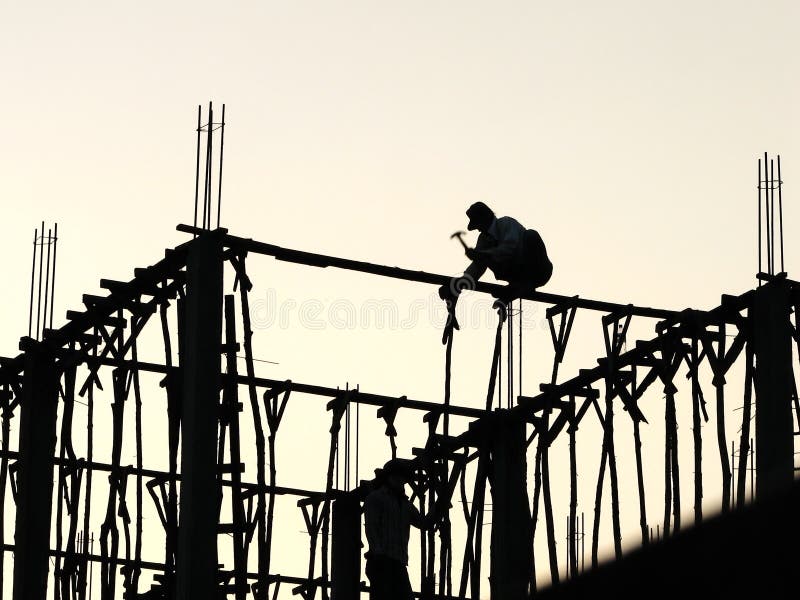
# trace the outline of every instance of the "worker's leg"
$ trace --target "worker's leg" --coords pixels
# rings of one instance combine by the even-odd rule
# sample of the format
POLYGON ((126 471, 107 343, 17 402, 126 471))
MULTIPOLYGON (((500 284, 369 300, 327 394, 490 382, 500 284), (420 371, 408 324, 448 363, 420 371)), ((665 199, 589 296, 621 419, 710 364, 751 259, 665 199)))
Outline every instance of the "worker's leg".
POLYGON ((389 559, 378 555, 372 555, 367 558, 365 570, 370 586, 370 600, 391 600, 392 596, 392 575, 388 565, 389 559))

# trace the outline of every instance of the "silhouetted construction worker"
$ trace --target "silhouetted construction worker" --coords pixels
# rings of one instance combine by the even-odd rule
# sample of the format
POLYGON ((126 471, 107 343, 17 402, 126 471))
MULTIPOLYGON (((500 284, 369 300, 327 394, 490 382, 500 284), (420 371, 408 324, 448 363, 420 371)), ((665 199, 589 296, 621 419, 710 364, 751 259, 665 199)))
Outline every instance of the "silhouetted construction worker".
POLYGON ((427 528, 433 524, 433 516, 422 517, 417 509, 405 494, 405 483, 411 480, 412 473, 398 460, 392 460, 376 472, 376 488, 367 495, 364 505, 365 529, 369 547, 366 557, 366 574, 370 583, 370 600, 412 600, 412 591, 407 570, 410 527, 427 528))
POLYGON ((468 230, 478 230, 480 234, 475 248, 465 248, 466 255, 472 261, 462 276, 453 278, 449 285, 442 286, 439 291, 440 298, 449 301, 453 307, 462 289, 471 289, 488 268, 492 271, 496 279, 508 282, 508 286, 500 299, 506 302, 531 292, 547 283, 552 275, 552 265, 547 255, 546 249, 541 237, 535 230, 527 229, 514 218, 507 216, 497 218, 492 210, 484 202, 475 202, 465 213, 469 217, 468 230))

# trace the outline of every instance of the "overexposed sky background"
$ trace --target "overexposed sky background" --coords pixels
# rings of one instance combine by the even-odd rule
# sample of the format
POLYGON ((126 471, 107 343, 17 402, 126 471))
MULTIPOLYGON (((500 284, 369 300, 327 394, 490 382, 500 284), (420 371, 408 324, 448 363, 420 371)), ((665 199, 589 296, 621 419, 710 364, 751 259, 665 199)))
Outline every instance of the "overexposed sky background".
MULTIPOLYGON (((712 308, 722 293, 739 293, 754 286, 756 267, 756 161, 765 151, 782 156, 786 264, 790 277, 800 258, 794 235, 799 213, 795 180, 800 182, 800 5, 794 1, 553 2, 297 2, 0 2, 0 64, 3 125, 0 140, 0 239, 4 310, 0 314, 0 355, 15 356, 19 337, 26 333, 32 234, 42 219, 60 224, 55 324, 68 308, 79 309, 81 293, 98 293, 99 278, 131 279, 134 267, 155 263, 167 248, 187 239, 174 226, 193 219, 196 105, 227 104, 222 224, 235 234, 300 249, 442 273, 457 273, 466 262, 450 234, 467 226, 463 211, 477 199, 541 232, 556 268, 546 291, 665 308, 712 308)), ((263 330, 256 355, 281 364, 259 366, 260 375, 336 386, 359 383, 373 391, 440 401, 443 361, 436 301, 430 288, 306 268, 288 268, 263 258, 254 289, 263 330), (362 317, 370 302, 395 307, 398 322, 375 328, 362 317), (330 316, 356 315, 339 327, 330 326, 330 316)), ((465 297, 460 305, 467 325, 456 341, 455 403, 480 406, 488 371, 495 316, 477 299, 465 297)), ((543 307, 527 307, 525 393, 532 395, 550 370, 551 349, 541 321, 543 307)), ((566 376, 593 365, 601 344, 599 317, 588 317, 566 376)))

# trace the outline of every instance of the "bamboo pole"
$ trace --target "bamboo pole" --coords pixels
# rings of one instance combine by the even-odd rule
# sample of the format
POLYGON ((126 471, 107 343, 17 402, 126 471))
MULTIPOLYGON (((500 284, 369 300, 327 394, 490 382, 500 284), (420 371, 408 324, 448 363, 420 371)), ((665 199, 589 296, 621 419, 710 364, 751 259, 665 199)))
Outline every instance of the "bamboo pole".
MULTIPOLYGON (((230 432, 229 453, 232 466, 231 477, 233 484, 231 490, 231 510, 233 525, 233 552, 235 595, 236 600, 245 600, 247 596, 247 548, 244 542, 244 531, 246 526, 242 496, 241 474, 237 466, 241 463, 240 448, 238 387, 235 378, 231 378, 226 385, 223 396, 224 408, 223 422, 227 421, 230 432)), ((237 374, 235 308, 234 295, 226 295, 224 299, 226 355, 227 373, 235 376, 237 374)))
POLYGON ((747 476, 747 461, 750 448, 750 427, 752 412, 752 389, 755 367, 753 363, 753 351, 752 344, 748 343, 746 351, 746 356, 744 390, 744 401, 742 415, 741 437, 740 437, 737 485, 737 507, 743 507, 745 503, 745 499, 747 476))
POLYGON ((702 443, 701 420, 701 393, 699 379, 699 363, 698 340, 696 336, 692 338, 691 353, 691 369, 690 373, 692 393, 692 417, 694 472, 694 516, 695 524, 699 524, 702 520, 702 505, 703 493, 702 470, 702 443))
MULTIPOLYGON (((256 600, 265 600, 268 596, 268 582, 267 577, 269 572, 271 548, 266 544, 266 495, 263 489, 266 484, 265 471, 265 439, 260 412, 256 386, 251 382, 248 386, 248 391, 256 440, 257 478, 257 483, 259 487, 256 511, 257 517, 257 545, 258 567, 257 595, 256 600)), ((245 355, 246 370, 250 383, 255 376, 252 348, 252 332, 248 293, 251 286, 246 274, 245 257, 239 256, 240 270, 238 274, 241 280, 239 285, 241 310, 243 327, 243 347, 245 355)))
POLYGON ((725 379, 726 331, 725 323, 721 323, 719 329, 718 360, 714 369, 713 383, 716 394, 716 415, 717 437, 722 479, 721 484, 722 491, 721 496, 721 509, 723 513, 729 511, 731 507, 731 489, 732 481, 731 464, 728 459, 727 448, 727 442, 725 426, 725 379))

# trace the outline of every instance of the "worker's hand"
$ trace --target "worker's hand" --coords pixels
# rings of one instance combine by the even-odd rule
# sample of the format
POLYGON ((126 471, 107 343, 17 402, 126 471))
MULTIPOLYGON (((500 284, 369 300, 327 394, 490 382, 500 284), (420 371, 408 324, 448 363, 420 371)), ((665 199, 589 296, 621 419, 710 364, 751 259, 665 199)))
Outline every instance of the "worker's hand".
POLYGON ((479 259, 479 251, 473 248, 467 248, 465 251, 466 257, 472 261, 475 261, 479 259))

